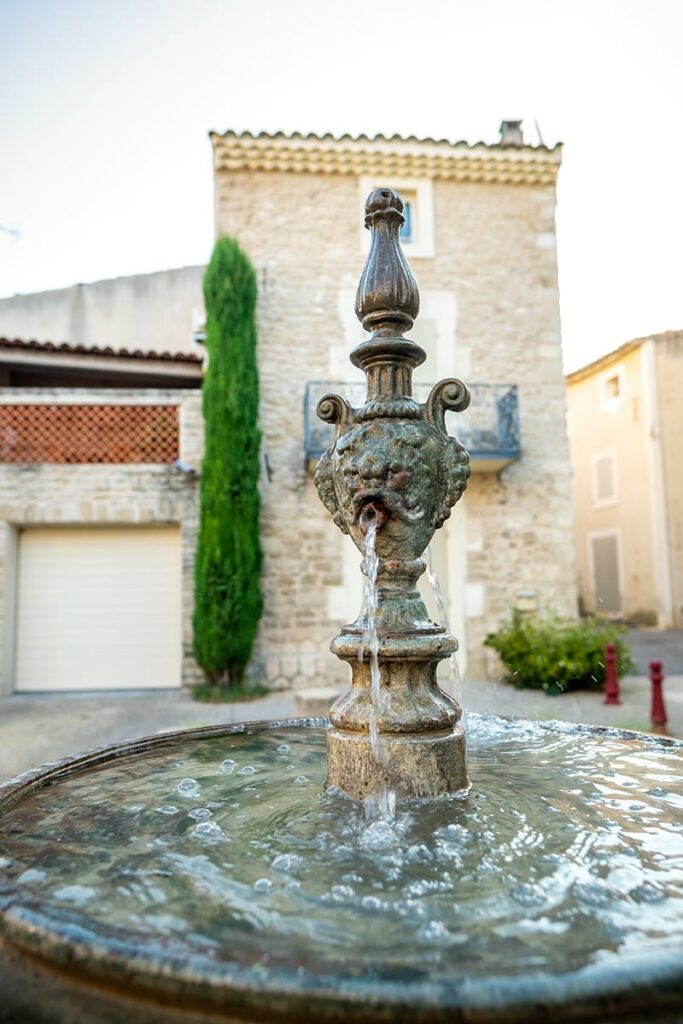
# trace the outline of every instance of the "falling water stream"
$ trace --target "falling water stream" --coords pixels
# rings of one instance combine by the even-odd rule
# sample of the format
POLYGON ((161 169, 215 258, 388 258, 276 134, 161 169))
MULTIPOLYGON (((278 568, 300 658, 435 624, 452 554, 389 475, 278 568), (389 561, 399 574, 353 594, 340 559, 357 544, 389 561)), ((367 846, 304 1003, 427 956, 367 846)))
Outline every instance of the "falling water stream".
POLYGON ((378 604, 378 592, 377 581, 379 565, 379 558, 376 551, 377 519, 373 518, 369 523, 365 541, 365 558, 364 565, 365 575, 364 618, 364 631, 362 644, 359 651, 359 659, 363 661, 365 650, 369 652, 371 679, 371 706, 369 728, 372 753, 376 759, 380 760, 380 743, 378 722, 383 706, 381 687, 381 676, 379 664, 379 642, 376 619, 378 604))
MULTIPOLYGON (((431 546, 428 546, 423 555, 426 566, 427 577, 432 590, 438 613, 440 623, 450 633, 449 618, 445 600, 438 576, 433 563, 433 556, 431 546)), ((456 655, 454 652, 448 660, 449 668, 451 695, 461 703, 462 699, 462 683, 456 655)))
MULTIPOLYGON (((379 559, 376 548, 377 534, 379 528, 377 518, 369 520, 365 541, 363 616, 364 626, 363 641, 359 651, 359 661, 364 659, 366 651, 369 657, 371 682, 370 686, 371 704, 369 720, 369 730, 371 749, 376 762, 381 765, 385 756, 379 729, 379 722, 384 706, 379 659, 379 639, 377 629, 379 559)), ((365 813, 368 818, 391 818, 395 815, 396 793, 385 787, 365 800, 365 813)), ((441 625, 449 629, 448 615, 442 590, 433 563, 431 548, 428 547, 424 553, 427 575, 437 607, 441 625)), ((460 676, 456 658, 453 654, 449 660, 452 695, 459 698, 460 676)))
MULTIPOLYGON (((365 649, 369 652, 371 683, 370 689, 371 703, 369 722, 369 730, 371 749, 376 761, 380 767, 385 757, 379 730, 379 719, 384 708, 379 659, 379 639, 377 630, 378 584, 379 559, 376 549, 376 542, 378 527, 378 520, 374 517, 369 523, 365 541, 365 562, 364 629, 363 640, 359 652, 359 658, 363 660, 365 649)), ((365 813, 368 818, 383 817, 394 817, 396 802, 396 793, 385 786, 376 793, 365 799, 365 813)))

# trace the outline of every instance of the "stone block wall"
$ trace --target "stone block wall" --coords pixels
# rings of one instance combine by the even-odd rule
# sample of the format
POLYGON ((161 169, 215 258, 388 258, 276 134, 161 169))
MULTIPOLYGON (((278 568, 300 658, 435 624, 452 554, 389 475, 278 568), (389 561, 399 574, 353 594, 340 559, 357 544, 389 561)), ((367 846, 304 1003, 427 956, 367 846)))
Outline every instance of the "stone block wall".
MULTIPOLYGON (((481 641, 515 606, 520 591, 533 591, 540 611, 577 614, 569 466, 561 358, 554 219, 554 185, 464 183, 434 180, 434 258, 410 261, 420 288, 452 293, 457 304, 457 362, 452 371, 470 380, 515 383, 519 388, 523 456, 499 476, 475 475, 464 501, 467 529, 467 645, 470 677, 482 674, 489 659, 481 641)), ((359 233, 359 179, 351 175, 218 170, 216 178, 217 232, 235 235, 253 260, 259 276, 259 356, 264 467, 262 513, 265 609, 251 673, 275 686, 308 685, 346 678, 347 671, 328 651, 329 641, 344 623, 331 593, 344 585, 342 538, 319 503, 305 462, 302 407, 306 382, 330 379, 330 351, 345 333, 339 307, 339 296, 355 289, 364 262, 359 233)))

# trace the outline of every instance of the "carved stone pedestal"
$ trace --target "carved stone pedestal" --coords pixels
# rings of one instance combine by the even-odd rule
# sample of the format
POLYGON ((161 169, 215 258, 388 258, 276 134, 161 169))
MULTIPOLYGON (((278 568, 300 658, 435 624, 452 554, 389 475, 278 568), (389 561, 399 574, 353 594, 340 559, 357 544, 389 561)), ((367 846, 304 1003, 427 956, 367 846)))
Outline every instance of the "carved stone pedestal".
POLYGON ((463 728, 458 725, 447 731, 380 735, 379 759, 372 752, 369 734, 331 728, 327 736, 328 766, 327 784, 336 787, 352 798, 362 800, 386 789, 394 791, 399 798, 433 798, 465 790, 468 786, 465 734, 463 728))
MULTIPOLYGON (((364 615, 331 642, 331 651, 351 666, 352 687, 337 700, 329 712, 332 728, 328 734, 328 783, 359 800, 390 788, 400 797, 435 797, 467 788, 464 730, 458 724, 461 714, 460 705, 437 685, 438 662, 454 654, 458 641, 443 628, 429 621, 424 604, 415 587, 416 577, 425 565, 421 559, 411 563, 411 584, 399 592, 386 584, 387 574, 395 581, 396 564, 380 563, 376 618, 378 631, 379 702, 372 704, 370 654, 363 635, 364 615), (370 730, 373 719, 378 734, 377 752, 372 751, 370 730), (405 632, 406 621, 410 621, 411 629, 405 632)), ((398 574, 406 582, 406 572, 398 574)))

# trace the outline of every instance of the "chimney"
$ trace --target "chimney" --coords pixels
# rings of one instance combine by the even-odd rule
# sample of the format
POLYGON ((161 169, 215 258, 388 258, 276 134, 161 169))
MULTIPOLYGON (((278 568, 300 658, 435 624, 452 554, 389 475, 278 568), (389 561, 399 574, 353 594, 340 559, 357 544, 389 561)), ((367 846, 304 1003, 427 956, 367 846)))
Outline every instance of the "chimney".
POLYGON ((524 145, 524 140, 522 130, 522 120, 517 121, 505 120, 500 123, 500 145, 504 147, 519 147, 524 145))

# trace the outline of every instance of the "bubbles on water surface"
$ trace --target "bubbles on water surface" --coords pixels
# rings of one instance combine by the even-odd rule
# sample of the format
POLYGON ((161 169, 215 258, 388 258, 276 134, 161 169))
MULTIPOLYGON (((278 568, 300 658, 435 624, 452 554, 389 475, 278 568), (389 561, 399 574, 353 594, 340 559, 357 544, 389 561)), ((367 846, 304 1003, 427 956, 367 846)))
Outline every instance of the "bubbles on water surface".
POLYGON ((287 853, 283 853, 276 856, 273 860, 271 865, 272 869, 279 872, 290 873, 301 870, 305 865, 305 859, 297 854, 287 853))
POLYGON ((358 957, 367 971, 381 970, 389 949, 394 969, 410 972, 422 961, 436 980, 497 969, 512 974, 539 966, 563 972, 617 953, 625 945, 654 949, 664 930, 673 949, 683 941, 683 803, 673 784, 681 768, 681 751, 613 738, 599 741, 574 730, 468 717, 471 793, 429 803, 399 802, 393 816, 366 818, 363 807, 325 789, 325 731, 280 729, 263 737, 246 733, 232 738, 228 770, 223 770, 224 738, 188 742, 170 752, 153 751, 144 758, 99 769, 99 791, 91 791, 87 774, 37 793, 0 819, 0 839, 8 873, 32 898, 39 897, 97 931, 98 922, 151 945, 170 932, 197 958, 225 948, 235 957, 247 933, 262 956, 307 964, 307 970, 344 969, 358 957), (236 769, 237 764, 254 769, 249 785, 236 769), (195 804, 165 802, 175 792, 195 804), (453 948, 467 944, 467 966, 453 948), (131 812, 130 793, 134 792, 140 809, 131 812), (296 748, 296 766, 285 761, 296 748), (599 789, 600 801, 586 800, 599 789))
POLYGON ((199 793, 199 784, 195 779, 189 778, 183 778, 177 787, 178 792, 185 798, 191 798, 197 796, 199 793))
POLYGON ((38 869, 27 869, 20 874, 17 879, 17 882, 22 885, 43 881, 46 877, 46 872, 38 869))
POLYGON ((450 934, 448 929, 442 921, 431 921, 420 926, 417 930, 415 934, 418 941, 430 944, 435 943, 441 943, 450 939, 450 934))
POLYGON ((96 894, 96 890, 92 887, 73 884, 53 890, 55 898, 61 901, 65 901, 80 907, 84 906, 92 900, 96 894))
POLYGON ((204 840, 219 840, 225 838, 222 830, 216 822, 212 821, 200 821, 192 831, 195 836, 204 840))
POLYGON ((198 821, 204 821, 210 819, 212 816, 212 812, 206 807, 199 807, 201 808, 196 808, 189 811, 189 817, 190 817, 198 821))

